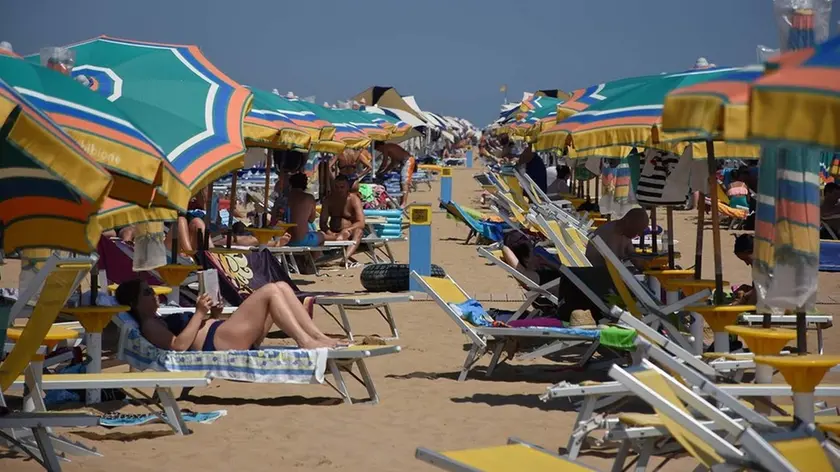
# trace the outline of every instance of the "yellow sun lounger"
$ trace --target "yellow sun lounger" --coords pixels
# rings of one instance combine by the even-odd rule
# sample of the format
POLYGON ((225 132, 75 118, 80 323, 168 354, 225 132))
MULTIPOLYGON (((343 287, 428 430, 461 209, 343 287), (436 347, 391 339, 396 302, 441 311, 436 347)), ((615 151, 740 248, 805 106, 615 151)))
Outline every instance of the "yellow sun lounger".
POLYGON ((416 458, 442 469, 455 472, 553 472, 557 471, 580 472, 589 472, 595 470, 559 456, 536 446, 523 442, 515 438, 508 438, 508 445, 492 447, 442 452, 437 452, 424 448, 418 448, 415 454, 416 458))

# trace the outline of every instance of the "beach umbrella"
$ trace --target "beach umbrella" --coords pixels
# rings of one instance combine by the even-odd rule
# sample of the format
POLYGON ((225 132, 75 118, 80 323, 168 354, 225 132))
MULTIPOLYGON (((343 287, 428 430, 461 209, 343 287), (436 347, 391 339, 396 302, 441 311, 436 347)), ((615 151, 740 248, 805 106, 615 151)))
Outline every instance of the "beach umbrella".
POLYGON ((357 110, 347 109, 337 109, 332 111, 339 121, 353 125, 360 130, 372 140, 377 141, 387 141, 391 135, 391 131, 388 129, 383 121, 376 119, 376 115, 357 110))
POLYGON ((544 89, 536 91, 535 96, 544 96, 562 100, 566 100, 570 98, 571 94, 559 89, 544 89))
POLYGON ((411 105, 407 103, 394 87, 384 86, 373 86, 355 96, 351 100, 367 105, 384 107, 401 110, 410 113, 420 120, 425 122, 426 118, 423 113, 416 111, 411 105))
POLYGON ((336 127, 332 122, 324 117, 324 111, 330 109, 305 100, 293 99, 277 96, 275 103, 279 112, 294 123, 308 131, 311 137, 310 150, 336 154, 344 149, 345 144, 335 139, 336 127))
POLYGON ((782 56, 778 70, 755 81, 750 90, 750 139, 762 145, 762 164, 759 170, 759 184, 756 213, 756 244, 754 256, 753 276, 759 296, 758 307, 770 313, 788 309, 797 311, 798 344, 801 352, 807 351, 805 312, 815 305, 818 275, 820 212, 819 166, 825 150, 840 151, 840 126, 837 121, 840 111, 838 100, 840 96, 840 35, 818 46, 796 53, 793 61, 787 53, 782 56))
POLYGON ((146 207, 152 204, 178 209, 186 209, 189 197, 189 191, 184 183, 175 175, 163 180, 165 158, 160 148, 133 125, 120 109, 111 102, 71 78, 53 70, 10 56, 0 56, 0 77, 31 103, 46 114, 76 141, 115 178, 110 194, 112 198, 146 207), (155 189, 164 183, 159 194, 155 189))
POLYGON ((313 138, 317 141, 321 136, 321 131, 325 129, 335 131, 328 123, 324 122, 322 127, 312 121, 307 121, 313 126, 305 127, 298 123, 302 117, 309 116, 314 117, 314 113, 304 109, 293 110, 296 106, 289 100, 272 93, 251 87, 251 91, 254 96, 251 109, 245 117, 244 123, 245 143, 251 147, 261 147, 277 149, 308 149, 313 138))
POLYGON ((88 254, 94 251, 100 237, 101 230, 92 217, 107 196, 113 183, 111 175, 86 153, 83 148, 11 86, 0 79, 0 178, 0 226, 3 236, 3 249, 8 252, 29 248, 49 248, 88 254))
POLYGON ((252 96, 251 92, 222 73, 204 56, 197 46, 164 44, 102 37, 66 46, 76 55, 76 64, 73 69, 73 75, 85 75, 93 82, 92 88, 117 106, 131 122, 162 149, 174 169, 193 193, 200 190, 219 177, 242 166, 245 147, 243 136, 243 120, 250 106, 252 96))
POLYGON ((370 145, 371 139, 363 130, 348 121, 348 116, 341 114, 339 109, 323 107, 313 103, 303 102, 297 102, 302 106, 320 120, 328 123, 336 129, 332 140, 352 149, 357 149, 364 148, 370 145))
MULTIPOLYGON (((557 104, 556 119, 558 123, 575 114, 583 111, 593 105, 632 89, 645 84, 653 78, 660 77, 656 75, 651 75, 621 79, 594 85, 573 91, 569 98, 557 104)), ((567 133, 563 128, 548 125, 538 136, 533 148, 538 151, 546 151, 554 149, 565 149, 567 133)))

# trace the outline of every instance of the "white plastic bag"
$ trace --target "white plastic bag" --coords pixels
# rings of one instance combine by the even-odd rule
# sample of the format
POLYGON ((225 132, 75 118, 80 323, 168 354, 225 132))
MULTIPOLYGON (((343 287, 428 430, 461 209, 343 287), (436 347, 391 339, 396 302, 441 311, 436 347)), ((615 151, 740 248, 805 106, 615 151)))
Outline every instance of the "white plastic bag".
POLYGON ((163 266, 167 264, 167 251, 164 242, 163 222, 152 222, 150 223, 143 223, 136 225, 136 229, 134 245, 133 271, 137 272, 151 270, 163 266))

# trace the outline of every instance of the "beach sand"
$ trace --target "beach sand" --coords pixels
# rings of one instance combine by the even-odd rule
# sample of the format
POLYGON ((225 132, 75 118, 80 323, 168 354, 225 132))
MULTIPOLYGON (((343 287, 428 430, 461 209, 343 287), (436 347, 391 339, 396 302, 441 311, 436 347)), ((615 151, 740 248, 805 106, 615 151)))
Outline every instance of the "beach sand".
MULTIPOLYGON (((401 338, 402 353, 370 360, 368 364, 382 400, 378 405, 344 405, 326 385, 253 384, 215 381, 208 387, 194 390, 192 398, 179 404, 198 412, 225 409, 228 414, 211 425, 189 424, 195 434, 176 437, 162 424, 109 430, 101 427, 70 431, 70 437, 96 447, 105 457, 71 457, 72 462, 62 464, 66 471, 238 470, 259 471, 309 470, 330 471, 429 471, 435 469, 413 458, 418 445, 440 450, 502 445, 512 435, 556 451, 565 447, 575 415, 574 407, 562 399, 543 403, 537 398, 549 385, 564 380, 605 379, 603 371, 573 372, 545 359, 501 365, 491 379, 483 376, 488 356, 464 383, 455 381, 465 356, 465 337, 433 301, 417 301, 393 306, 401 338)), ((476 254, 476 245, 462 245, 468 230, 437 212, 433 216, 433 262, 443 267, 456 281, 488 307, 515 308, 518 304, 488 301, 522 299, 517 284, 500 269, 489 266, 476 254)), ((296 278, 305 290, 362 291, 358 269, 296 278)), ((696 211, 676 211, 675 233, 683 267, 693 266, 696 211)), ((732 283, 749 283, 751 271, 732 254, 732 236, 721 231, 724 279, 732 283)), ((455 169, 453 198, 463 205, 478 206, 479 187, 471 177, 475 170, 455 169)), ((350 312, 354 333, 388 335, 387 324, 373 312, 350 312)), ((820 273, 820 309, 833 314, 839 310, 831 296, 840 293, 838 276, 820 273)), ((41 470, 36 463, 4 450, 0 455, 0 470, 30 471, 41 470)), ((584 451, 582 462, 608 471, 615 450, 584 451)), ((713 278, 713 250, 710 224, 704 233, 703 278, 713 278)), ((14 260, 2 268, 1 286, 17 286, 18 265, 14 260)), ((411 195, 413 201, 436 204, 440 189, 436 182, 430 192, 424 189, 411 195)), ((339 334, 340 328, 317 307, 314 320, 328 333, 339 334)), ((669 460, 659 471, 686 470, 696 464, 688 457, 669 460)), ((826 331, 826 353, 839 353, 836 329, 826 331)), ((393 244, 398 260, 407 262, 407 243, 393 244)), ((124 371, 128 368, 106 361, 107 370, 124 371)), ((106 412, 122 406, 119 402, 101 405, 106 412)), ((652 458, 650 470, 662 464, 664 457, 652 458)), ((351 385, 352 393, 362 396, 365 390, 351 385)), ((122 407, 125 412, 140 412, 136 407, 122 407)), ((810 346, 816 347, 816 336, 809 337, 810 346)), ((664 225, 664 212, 660 212, 659 223, 664 225)), ((825 381, 839 381, 830 375, 825 381)), ((269 344, 283 341, 270 339, 269 344)))

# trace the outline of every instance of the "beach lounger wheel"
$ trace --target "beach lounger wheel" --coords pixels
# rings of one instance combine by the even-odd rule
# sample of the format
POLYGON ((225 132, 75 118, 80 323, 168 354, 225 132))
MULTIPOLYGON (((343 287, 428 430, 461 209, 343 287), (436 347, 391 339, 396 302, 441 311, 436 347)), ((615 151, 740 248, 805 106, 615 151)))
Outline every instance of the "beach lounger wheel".
MULTIPOLYGON (((371 292, 401 292, 409 290, 409 283, 410 271, 409 264, 379 263, 367 265, 362 271, 360 278, 361 283, 364 288, 371 292)), ((431 276, 441 278, 446 276, 445 272, 439 265, 431 264, 431 276)))

